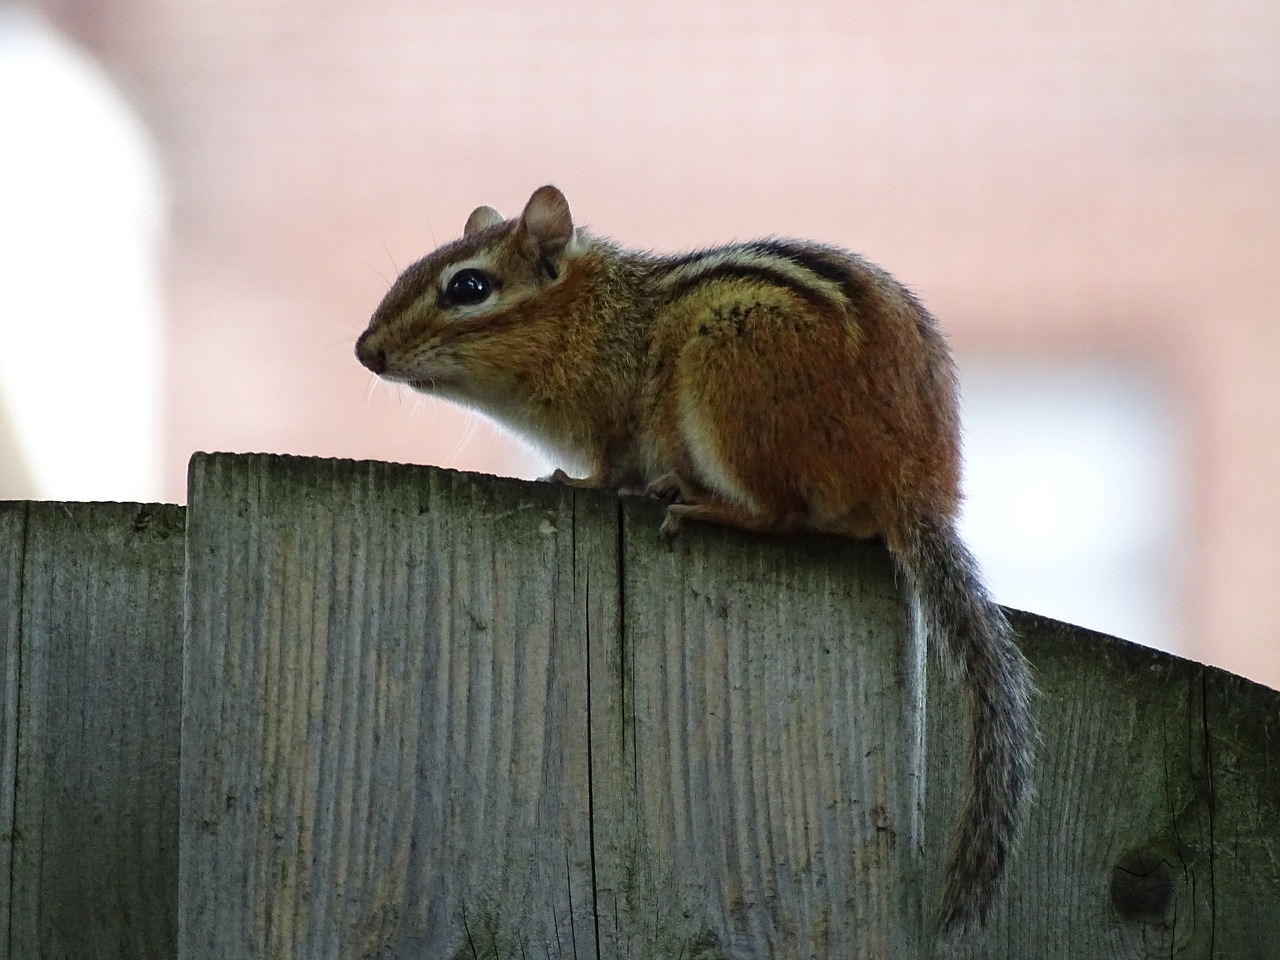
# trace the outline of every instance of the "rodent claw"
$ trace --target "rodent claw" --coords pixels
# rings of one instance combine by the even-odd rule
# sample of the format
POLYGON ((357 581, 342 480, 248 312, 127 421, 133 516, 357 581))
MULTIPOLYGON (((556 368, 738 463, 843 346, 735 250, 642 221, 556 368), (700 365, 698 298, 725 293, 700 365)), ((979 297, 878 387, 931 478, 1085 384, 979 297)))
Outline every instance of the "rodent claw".
POLYGON ((667 508, 665 516, 659 528, 659 536, 663 539, 669 541, 675 538, 680 532, 682 525, 682 511, 678 511, 676 504, 667 508))
POLYGON ((671 503, 683 498, 683 489, 675 473, 668 473, 649 484, 645 489, 645 495, 671 503))

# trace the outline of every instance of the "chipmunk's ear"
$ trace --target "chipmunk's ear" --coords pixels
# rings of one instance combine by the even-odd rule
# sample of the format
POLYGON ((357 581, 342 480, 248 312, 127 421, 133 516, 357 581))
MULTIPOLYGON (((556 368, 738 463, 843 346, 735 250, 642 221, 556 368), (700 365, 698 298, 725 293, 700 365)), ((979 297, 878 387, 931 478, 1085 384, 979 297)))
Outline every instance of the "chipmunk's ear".
POLYGON ((491 226, 501 223, 504 219, 498 211, 488 206, 480 206, 474 210, 468 218, 464 230, 464 237, 468 237, 491 226))
POLYGON ((568 203, 561 191, 552 185, 541 187, 533 193, 521 216, 521 229, 530 239, 541 256, 553 256, 563 250, 573 238, 574 227, 568 203))

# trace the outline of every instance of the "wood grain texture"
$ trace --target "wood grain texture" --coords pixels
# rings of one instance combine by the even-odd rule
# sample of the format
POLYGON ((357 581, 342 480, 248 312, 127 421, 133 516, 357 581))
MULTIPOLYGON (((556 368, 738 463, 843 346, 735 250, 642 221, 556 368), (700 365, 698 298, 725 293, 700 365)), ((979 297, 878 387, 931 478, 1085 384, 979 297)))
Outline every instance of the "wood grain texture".
POLYGON ((1193 852, 1201 864, 1200 875, 1207 876, 1213 899, 1210 916, 1198 915, 1196 920, 1210 928, 1207 939, 1220 956, 1263 960, 1280 957, 1280 693, 1216 668, 1201 667, 1204 747, 1202 774, 1197 795, 1206 829, 1200 837, 1209 841, 1193 852))
POLYGON ((906 620, 881 555, 853 544, 827 543, 827 555, 740 537, 726 552, 728 531, 693 531, 673 549, 658 543, 653 505, 630 503, 624 530, 616 499, 561 488, 387 465, 201 456, 193 462, 190 500, 188 645, 184 715, 181 957, 724 957, 881 956, 880 946, 918 936, 920 885, 891 879, 919 875, 922 799, 919 739, 903 712, 918 716, 922 659, 900 650, 906 620), (834 598, 816 607, 806 601, 815 583, 834 598), (916 707, 887 707, 905 694, 916 707))
MULTIPOLYGON (((658 506, 550 487, 414 468, 275 458, 198 457, 193 468, 181 802, 177 777, 183 511, 174 507, 0 503, 0 910, 1 954, 13 957, 353 958, 738 958, 931 956, 923 931, 958 802, 966 720, 958 686, 939 672, 929 674, 926 712, 918 708, 925 661, 904 638, 902 602, 881 550, 838 540, 773 540, 692 524, 672 547, 657 542, 658 506)), ((1039 680, 1039 794, 1002 903, 987 932, 935 952, 956 958, 1280 959, 1280 694, 1221 672, 1027 614, 1014 618, 1039 680)))
MULTIPOLYGON (((1006 895, 987 931, 948 952, 948 957, 1024 957, 1261 960, 1280 958, 1280 694, 1223 672, 1119 640, 1024 613, 1013 620, 1036 671, 1040 691, 1035 708, 1042 735, 1036 799, 1019 854, 1011 866, 1006 895)), ((941 746, 930 758, 930 812, 948 803, 963 760, 946 728, 961 721, 957 704, 938 688, 931 699, 932 743, 941 746)))
POLYGON ((576 565, 573 506, 570 492, 383 465, 197 457, 191 478, 190 586, 183 756, 182 957, 490 956, 514 935, 567 957, 594 938, 587 783, 588 715, 583 637, 616 586, 615 575, 597 583, 576 565))
MULTIPOLYGON (((4 548, 4 591, 11 606, 6 606, 8 663, 18 649, 18 684, 5 681, 5 717, 16 716, 9 947, 14 958, 171 958, 176 954, 178 745, 182 607, 183 511, 171 505, 30 503, 22 506, 23 526, 17 563, 12 540, 4 548)), ((15 532, 13 508, 0 520, 5 538, 15 532)))
POLYGON ((180 957, 193 958, 685 958, 900 957, 1269 960, 1280 957, 1280 694, 1186 661, 1024 614, 1014 617, 1041 688, 1033 708, 1042 731, 1037 798, 1001 904, 985 932, 951 945, 929 944, 926 931, 963 785, 967 722, 959 685, 927 664, 906 636, 901 596, 881 549, 838 540, 764 538, 692 524, 671 547, 657 541, 658 506, 556 487, 381 464, 201 456, 193 462, 188 544, 189 593, 183 753, 180 957))
POLYGON ((657 543, 658 506, 632 501, 626 514, 625 558, 626 708, 635 750, 634 768, 620 771, 619 799, 640 831, 639 864, 655 887, 677 897, 684 910, 705 918, 728 956, 773 958, 922 956, 924 651, 909 638, 907 615, 883 550, 833 538, 766 539, 706 525, 690 525, 670 547, 657 543))
MULTIPOLYGON (((26 529, 27 505, 21 502, 0 502, 0 884, 6 892, 13 889, 13 854, 19 698, 22 562, 26 529)), ((0 943, 8 952, 11 942, 12 895, 0 896, 0 943)))

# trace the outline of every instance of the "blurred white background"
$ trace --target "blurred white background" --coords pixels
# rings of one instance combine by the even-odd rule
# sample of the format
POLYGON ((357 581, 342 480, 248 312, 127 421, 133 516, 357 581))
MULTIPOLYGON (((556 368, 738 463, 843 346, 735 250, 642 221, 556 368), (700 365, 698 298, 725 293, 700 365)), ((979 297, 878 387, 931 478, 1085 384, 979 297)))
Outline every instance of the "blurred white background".
POLYGON ((921 295, 949 331, 961 359, 968 439, 965 529, 1001 601, 1162 647, 1280 686, 1276 577, 1280 572, 1280 324, 1280 7, 1263 0, 1157 3, 908 0, 894 5, 759 2, 594 4, 574 0, 336 5, 313 0, 103 0, 0 7, 0 496, 183 500, 185 460, 194 449, 261 450, 435 463, 532 477, 547 466, 475 417, 374 383, 350 355, 355 338, 397 269, 458 233, 469 210, 484 202, 514 214, 537 184, 558 182, 582 222, 627 244, 671 250, 773 233, 817 238, 855 249, 887 267, 921 295))
POLYGON ((0 178, 0 415, 4 421, 4 476, 23 477, 32 494, 52 499, 156 499, 161 491, 162 359, 161 272, 162 182, 155 151, 140 121, 104 73, 40 19, 21 9, 0 6, 0 178))

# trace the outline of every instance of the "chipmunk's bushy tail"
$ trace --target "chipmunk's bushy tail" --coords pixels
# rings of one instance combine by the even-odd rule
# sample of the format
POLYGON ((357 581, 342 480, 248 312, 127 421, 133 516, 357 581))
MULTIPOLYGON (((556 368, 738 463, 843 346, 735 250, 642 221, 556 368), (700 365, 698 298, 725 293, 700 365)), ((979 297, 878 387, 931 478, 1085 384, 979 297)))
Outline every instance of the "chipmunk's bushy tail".
POLYGON ((957 667, 968 697, 972 741, 966 790, 945 875, 939 924, 943 933, 955 933, 984 922, 1000 888, 1003 873, 1023 819, 1029 794, 1034 733, 1029 707, 1032 685, 1029 666, 1017 646, 1004 614, 988 594, 977 563, 948 519, 920 521, 892 548, 919 605, 923 627, 947 659, 957 667))

